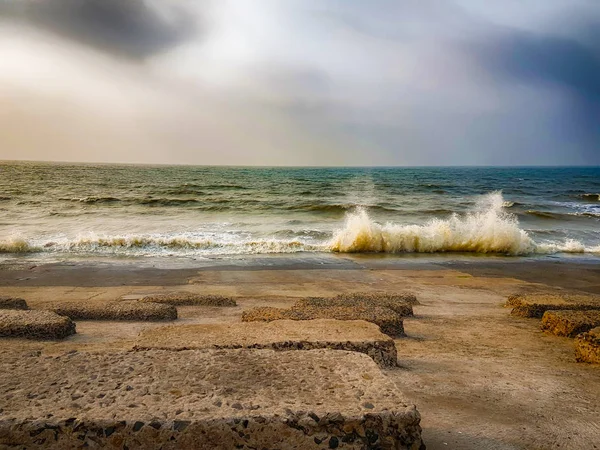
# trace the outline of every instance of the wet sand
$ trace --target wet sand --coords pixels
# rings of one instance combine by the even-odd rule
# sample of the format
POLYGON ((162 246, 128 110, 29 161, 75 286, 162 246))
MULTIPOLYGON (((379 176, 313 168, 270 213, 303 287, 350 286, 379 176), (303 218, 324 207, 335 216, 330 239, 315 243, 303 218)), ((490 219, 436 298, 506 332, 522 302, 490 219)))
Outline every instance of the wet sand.
MULTIPOLYGON (((593 260, 579 260, 476 258, 440 258, 420 259, 352 257, 297 257, 247 259, 225 263, 187 261, 167 266, 159 261, 117 261, 97 263, 49 264, 29 263, 0 265, 0 295, 24 297, 33 309, 55 301, 104 302, 121 298, 134 299, 149 294, 178 290, 233 296, 239 306, 232 308, 178 307, 180 324, 238 323, 243 310, 256 306, 289 306, 300 297, 327 296, 354 291, 413 291, 421 302, 414 307, 415 316, 406 318, 404 324, 407 337, 395 339, 400 368, 383 371, 408 401, 415 404, 422 416, 423 438, 428 449, 548 449, 552 448, 583 449, 600 448, 600 366, 576 363, 572 340, 542 333, 539 320, 511 317, 502 303, 512 293, 552 289, 600 293, 600 264, 593 260)), ((132 347, 141 331, 166 324, 77 321, 77 334, 58 343, 2 339, 3 350, 16 354, 40 350, 44 354, 60 354, 71 350, 101 352, 126 350, 132 347)))

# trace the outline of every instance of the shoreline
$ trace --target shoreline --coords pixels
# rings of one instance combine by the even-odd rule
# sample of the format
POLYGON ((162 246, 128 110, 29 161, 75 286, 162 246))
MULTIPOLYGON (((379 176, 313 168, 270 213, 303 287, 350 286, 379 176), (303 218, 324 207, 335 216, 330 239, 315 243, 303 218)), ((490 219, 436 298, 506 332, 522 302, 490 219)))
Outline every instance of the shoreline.
POLYGON ((17 286, 57 286, 62 285, 85 286, 149 285, 153 284, 171 286, 182 284, 199 272, 222 271, 308 271, 331 270, 350 271, 383 270, 415 271, 424 270, 452 270, 463 271, 472 275, 499 278, 509 277, 534 283, 542 283, 567 289, 579 289, 587 292, 600 293, 600 281, 595 280, 596 275, 600 280, 600 258, 575 256, 559 258, 550 256, 522 257, 511 257, 492 255, 446 254, 430 255, 332 254, 298 253, 290 255, 248 255, 232 258, 219 258, 207 260, 156 257, 152 258, 94 258, 70 259, 54 262, 31 261, 25 258, 17 258, 13 261, 0 261, 0 287, 17 286))

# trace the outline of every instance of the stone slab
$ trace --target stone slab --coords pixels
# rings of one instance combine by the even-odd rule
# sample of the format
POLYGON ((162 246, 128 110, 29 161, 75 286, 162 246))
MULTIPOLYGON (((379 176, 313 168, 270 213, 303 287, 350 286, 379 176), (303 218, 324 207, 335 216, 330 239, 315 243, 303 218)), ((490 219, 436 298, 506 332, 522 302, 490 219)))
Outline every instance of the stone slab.
POLYGON ((0 310, 0 337, 11 337, 33 339, 62 339, 76 333, 75 323, 67 317, 64 317, 50 311, 32 310, 0 310))
POLYGON ((359 296, 345 297, 338 296, 329 298, 323 297, 310 297, 298 300, 294 305, 292 309, 298 309, 306 307, 336 307, 340 306, 345 307, 381 307, 390 309, 403 317, 412 316, 414 315, 412 304, 399 301, 384 299, 380 299, 376 297, 359 296))
POLYGON ((118 321, 169 321, 177 319, 177 310, 174 306, 170 305, 149 302, 145 303, 134 301, 124 301, 101 304, 102 303, 69 302, 51 305, 47 308, 57 313, 70 318, 73 320, 95 320, 118 321))
POLYGON ((541 329, 549 332, 558 336, 573 337, 581 333, 586 332, 596 327, 600 327, 600 310, 581 311, 571 310, 549 310, 542 316, 541 329))
POLYGON ((588 310, 600 310, 600 296, 595 295, 575 294, 557 294, 539 293, 537 294, 528 294, 516 295, 509 297, 506 303, 506 307, 512 307, 511 314, 516 316, 534 318, 542 318, 545 312, 551 310, 577 310, 581 311, 588 310))
POLYGON ((269 322, 275 320, 304 320, 324 319, 347 320, 362 320, 376 324, 384 334, 393 337, 400 337, 405 336, 403 324, 403 319, 401 315, 387 308, 377 307, 355 306, 356 307, 345 306, 323 307, 306 305, 304 306, 299 306, 288 309, 269 307, 258 307, 247 310, 242 313, 242 321, 246 322, 261 321, 269 322))
POLYGON ((0 309, 24 310, 28 310, 29 308, 25 300, 21 298, 18 298, 6 296, 0 296, 0 309))
POLYGON ((166 304, 177 306, 200 306, 223 307, 233 307, 237 306, 236 302, 233 298, 219 295, 205 295, 188 292, 169 292, 171 293, 149 295, 144 297, 139 300, 141 302, 150 302, 166 304))
POLYGON ((585 333, 578 335, 575 340, 575 357, 578 362, 585 362, 589 363, 600 364, 600 327, 597 327, 585 333))
POLYGON ((414 305, 418 305, 420 304, 415 294, 410 292, 399 292, 395 293, 383 292, 370 292, 353 292, 338 294, 335 298, 346 299, 363 300, 379 302, 385 302, 389 304, 397 303, 414 305))
POLYGON ((248 322, 229 324, 209 324, 179 325, 149 329, 142 332, 137 341, 135 349, 155 349, 178 350, 222 348, 220 349, 243 348, 260 348, 284 351, 291 350, 308 350, 320 348, 361 352, 367 354, 380 366, 397 366, 397 353, 394 341, 389 337, 381 333, 376 325, 363 321, 343 321, 324 319, 304 321, 281 320, 270 322, 248 322))
POLYGON ((0 397, 0 447, 68 449, 106 446, 111 448, 178 449, 284 448, 289 449, 419 449, 422 444, 419 412, 404 399, 394 383, 385 376, 371 358, 361 353, 327 350, 315 350, 299 352, 276 352, 272 350, 240 349, 236 350, 191 350, 178 352, 158 350, 101 354, 76 352, 55 357, 0 352, 0 391, 8 394, 0 397))

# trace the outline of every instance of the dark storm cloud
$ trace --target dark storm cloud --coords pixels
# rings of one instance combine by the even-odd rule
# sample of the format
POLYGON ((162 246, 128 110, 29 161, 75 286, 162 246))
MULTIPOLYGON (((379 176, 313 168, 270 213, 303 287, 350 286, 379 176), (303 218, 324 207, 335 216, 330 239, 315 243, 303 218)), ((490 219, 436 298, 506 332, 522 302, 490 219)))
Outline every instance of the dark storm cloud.
POLYGON ((0 16, 27 22, 65 37, 100 49, 112 53, 131 58, 141 59, 169 49, 192 35, 198 29, 193 15, 188 14, 182 6, 162 0, 153 3, 140 0, 48 0, 44 1, 24 0, 14 0, 0 4, 0 16))
POLYGON ((600 151, 597 144, 600 140, 600 38, 600 22, 578 20, 571 22, 572 28, 564 35, 547 34, 511 30, 489 35, 469 47, 475 58, 488 72, 494 81, 502 85, 526 85, 544 87, 560 92, 568 101, 563 111, 564 119, 557 126, 570 136, 577 136, 588 144, 581 147, 581 152, 588 161, 598 162, 600 151))
POLYGON ((589 46, 576 39, 550 35, 540 35, 518 31, 489 36, 472 45, 476 58, 495 78, 517 82, 540 83, 563 88, 587 101, 600 101, 600 41, 589 46))

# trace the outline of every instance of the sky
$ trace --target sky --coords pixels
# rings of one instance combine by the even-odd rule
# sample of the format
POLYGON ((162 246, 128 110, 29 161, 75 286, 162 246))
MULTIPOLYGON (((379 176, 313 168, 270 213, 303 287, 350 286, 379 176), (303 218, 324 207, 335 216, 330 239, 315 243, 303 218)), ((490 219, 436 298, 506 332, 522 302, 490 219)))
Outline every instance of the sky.
POLYGON ((385 166, 426 165, 600 165, 600 2, 596 0, 505 0, 501 2, 465 0, 0 0, 0 160, 23 160, 172 164, 385 166))

